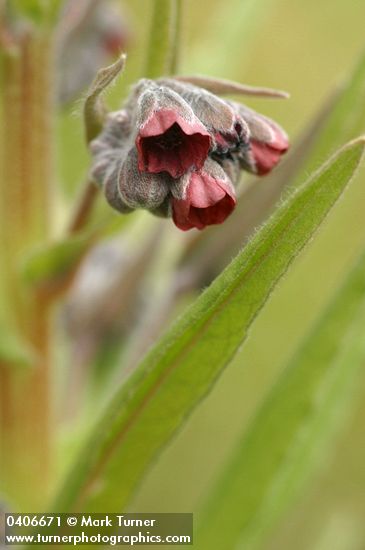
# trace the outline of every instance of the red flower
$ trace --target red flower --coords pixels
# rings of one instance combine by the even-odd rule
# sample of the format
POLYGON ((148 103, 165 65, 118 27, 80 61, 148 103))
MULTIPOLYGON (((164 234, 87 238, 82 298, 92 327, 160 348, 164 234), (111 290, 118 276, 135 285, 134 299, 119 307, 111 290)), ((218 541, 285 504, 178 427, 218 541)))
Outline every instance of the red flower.
POLYGON ((287 151, 289 146, 288 141, 283 139, 278 139, 270 143, 266 143, 253 140, 251 142, 251 148, 255 163, 258 175, 264 175, 268 173, 277 165, 281 158, 281 155, 287 151))
POLYGON ((164 87, 159 87, 150 83, 148 89, 143 92, 139 99, 139 111, 137 119, 139 130, 136 140, 136 145, 138 153, 138 164, 139 170, 154 173, 167 172, 174 178, 178 178, 192 168, 201 169, 208 155, 211 144, 211 138, 209 132, 194 114, 189 105, 175 92, 164 87))
POLYGON ((289 147, 287 136, 280 126, 268 118, 239 103, 224 100, 206 90, 189 83, 173 79, 159 79, 162 85, 171 88, 190 105, 195 114, 212 136, 213 146, 210 153, 215 159, 232 158, 237 155, 242 158, 243 167, 259 175, 263 175, 271 171, 279 161, 281 156, 289 147))
POLYGON ((211 135, 213 145, 212 149, 220 154, 225 154, 231 149, 237 150, 238 147, 248 145, 249 139, 249 130, 248 126, 244 120, 238 113, 234 105, 199 87, 172 78, 168 79, 159 79, 159 83, 172 89, 182 97, 191 107, 194 113, 211 135))
POLYGON ((248 162, 244 167, 259 175, 264 175, 268 173, 277 165, 280 160, 282 155, 288 150, 289 146, 288 137, 282 128, 272 120, 240 104, 236 104, 238 111, 247 123, 251 134, 249 158, 248 162))
MULTIPOLYGON (((185 231, 193 228, 204 229, 207 225, 218 224, 222 223, 232 212, 236 204, 235 192, 231 182, 221 167, 213 161, 208 160, 201 172, 192 172, 188 175, 183 198, 177 198, 173 197, 171 201, 173 221, 178 228, 185 231)), ((174 196, 174 190, 172 192, 174 196)))
MULTIPOLYGON (((241 104, 219 98, 209 91, 174 79, 162 79, 155 81, 143 79, 137 83, 122 110, 109 114, 103 131, 91 144, 94 161, 91 176, 104 190, 105 196, 112 207, 125 214, 141 207, 159 216, 172 217, 175 224, 179 229, 186 231, 193 228, 202 229, 209 225, 222 223, 234 210, 236 203, 235 189, 239 182, 241 170, 245 169, 254 174, 264 175, 273 169, 289 146, 286 134, 275 122, 241 104)), ((229 90, 238 88, 227 83, 229 90)), ((218 89, 225 90, 218 82, 218 89)))

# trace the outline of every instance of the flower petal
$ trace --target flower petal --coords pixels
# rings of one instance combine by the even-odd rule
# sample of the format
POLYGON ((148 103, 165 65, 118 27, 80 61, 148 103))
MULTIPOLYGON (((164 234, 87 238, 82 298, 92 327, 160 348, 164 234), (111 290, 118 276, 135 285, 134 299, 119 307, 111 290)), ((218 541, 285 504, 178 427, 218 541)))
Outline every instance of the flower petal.
POLYGON ((251 145, 251 149, 255 164, 256 170, 257 175, 264 175, 268 173, 278 164, 281 159, 281 155, 286 151, 288 147, 280 149, 274 144, 269 144, 261 142, 252 139, 251 145))
POLYGON ((236 149, 242 143, 248 143, 249 137, 249 127, 231 103, 224 100, 206 90, 191 84, 174 79, 161 79, 160 82, 174 90, 190 105, 195 114, 208 130, 214 138, 214 150, 218 150, 219 153, 225 153, 232 148, 236 149))
POLYGON ((248 124, 251 136, 251 147, 246 153, 241 155, 242 167, 250 171, 259 175, 263 175, 268 173, 277 165, 280 160, 282 155, 288 150, 289 144, 287 135, 281 127, 269 118, 254 111, 243 105, 235 103, 236 107, 238 111, 248 124))
POLYGON ((190 107, 177 93, 163 86, 157 86, 152 82, 138 98, 137 127, 139 128, 136 143, 138 154, 138 165, 140 170, 154 173, 167 172, 174 178, 179 177, 191 168, 200 169, 203 165, 208 155, 211 144, 211 137, 208 131, 195 115, 190 107))
POLYGON ((173 220, 176 226, 184 231, 194 228, 202 229, 208 225, 219 224, 223 222, 231 213, 235 207, 236 201, 234 189, 227 176, 219 164, 209 159, 205 164, 203 169, 199 172, 192 172, 186 176, 187 182, 185 186, 185 194, 184 198, 174 198, 178 194, 172 186, 172 210, 173 220))

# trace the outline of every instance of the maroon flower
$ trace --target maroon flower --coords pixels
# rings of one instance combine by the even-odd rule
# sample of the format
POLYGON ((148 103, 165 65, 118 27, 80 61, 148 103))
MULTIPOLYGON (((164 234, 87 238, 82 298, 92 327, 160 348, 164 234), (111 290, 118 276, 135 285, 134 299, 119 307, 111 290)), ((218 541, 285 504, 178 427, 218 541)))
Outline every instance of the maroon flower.
POLYGON ((237 111, 234 105, 224 100, 204 89, 191 84, 174 79, 160 79, 158 82, 172 89, 182 97, 190 106, 195 114, 209 132, 211 134, 213 145, 212 149, 219 154, 224 154, 232 149, 236 150, 239 147, 248 145, 249 139, 249 129, 247 124, 237 111))
POLYGON ((288 150, 289 146, 288 137, 282 128, 270 119, 256 112, 241 104, 235 104, 236 108, 249 127, 251 137, 250 142, 250 149, 243 162, 243 167, 259 175, 264 175, 268 173, 277 165, 280 160, 282 155, 288 150))
POLYGON ((193 228, 202 229, 209 225, 222 223, 232 212, 236 204, 235 189, 238 185, 242 168, 260 176, 267 173, 279 162, 282 154, 288 149, 288 140, 284 131, 273 121, 241 104, 219 98, 209 91, 188 83, 171 79, 149 80, 143 79, 137 83, 122 110, 109 114, 102 133, 90 144, 94 159, 91 176, 103 189, 106 197, 111 206, 124 214, 143 207, 156 215, 172 218, 177 227, 185 231, 193 228))
POLYGON ((160 79, 158 82, 179 94, 191 107, 195 114, 204 125, 211 135, 213 145, 211 151, 212 157, 218 159, 227 157, 232 158, 237 156, 242 158, 242 166, 255 174, 263 175, 271 171, 279 161, 282 154, 286 152, 289 146, 286 134, 275 122, 239 103, 224 100, 207 90, 190 83, 173 79, 160 79))
POLYGON ((175 225, 180 229, 186 231, 193 228, 204 229, 207 225, 218 224, 222 223, 232 212, 236 204, 235 192, 232 184, 223 169, 214 161, 208 160, 200 172, 193 171, 185 177, 186 183, 182 198, 176 198, 177 193, 175 189, 172 189, 173 198, 171 202, 172 206, 172 215, 175 225))
POLYGON ((209 132, 194 114, 190 106, 174 91, 149 81, 142 81, 148 83, 148 86, 138 99, 138 111, 137 120, 138 134, 136 140, 136 145, 138 153, 138 164, 140 171, 145 171, 153 173, 167 172, 174 178, 178 178, 192 168, 199 170, 203 165, 208 155, 211 144, 211 138, 209 132))
POLYGON ((138 166, 137 151, 130 139, 130 121, 129 114, 125 109, 108 115, 104 128, 98 138, 92 141, 90 147, 94 157, 94 163, 90 174, 93 180, 103 188, 107 200, 112 207, 123 213, 127 213, 137 208, 143 208, 153 210, 160 207, 169 194, 169 185, 171 178, 167 173, 157 174, 139 171, 138 166))
POLYGON ((268 173, 277 165, 281 158, 281 155, 285 153, 289 148, 289 144, 285 134, 278 132, 273 132, 273 141, 264 143, 254 139, 251 140, 251 148, 255 163, 258 175, 264 175, 268 173))

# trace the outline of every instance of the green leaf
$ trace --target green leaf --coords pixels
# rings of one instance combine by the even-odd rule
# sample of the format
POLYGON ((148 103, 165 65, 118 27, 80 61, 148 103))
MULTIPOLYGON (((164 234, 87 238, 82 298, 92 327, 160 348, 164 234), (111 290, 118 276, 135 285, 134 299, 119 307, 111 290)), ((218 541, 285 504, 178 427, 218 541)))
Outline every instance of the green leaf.
POLYGON ((347 145, 304 185, 288 198, 229 266, 174 325, 145 358, 134 373, 123 385, 108 408, 66 482, 55 508, 60 511, 75 509, 98 511, 108 509, 123 509, 141 477, 163 446, 186 421, 189 414, 210 390, 217 378, 245 340, 250 326, 279 280, 322 222, 347 185, 360 161, 364 150, 364 140, 360 139, 347 145))
POLYGON ((49 245, 43 246, 32 252, 25 260, 22 267, 22 274, 26 283, 37 285, 49 280, 54 280, 65 277, 77 264, 81 259, 89 247, 93 239, 93 235, 84 233, 80 235, 67 237, 65 240, 49 245))
POLYGON ((348 414, 354 404, 354 389, 365 360, 365 258, 364 254, 333 299, 323 315, 292 359, 242 438, 223 474, 207 501, 200 527, 196 536, 197 547, 202 549, 239 548, 250 550, 261 548, 266 531, 287 507, 330 443, 334 430, 338 430, 344 413, 348 414))
POLYGON ((151 79, 170 74, 177 71, 179 52, 181 16, 182 9, 181 0, 154 0, 147 52, 146 66, 144 76, 151 79))

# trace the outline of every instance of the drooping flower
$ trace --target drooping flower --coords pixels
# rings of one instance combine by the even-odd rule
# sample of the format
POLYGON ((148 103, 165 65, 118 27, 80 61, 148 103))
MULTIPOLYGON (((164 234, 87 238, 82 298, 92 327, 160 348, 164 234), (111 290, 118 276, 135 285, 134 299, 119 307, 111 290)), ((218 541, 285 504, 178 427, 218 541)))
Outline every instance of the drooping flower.
POLYGON ((113 208, 123 213, 127 213, 138 208, 145 208, 158 215, 172 216, 174 222, 181 230, 187 230, 194 227, 201 229, 208 225, 222 223, 235 207, 236 201, 234 184, 239 174, 230 161, 226 161, 223 168, 216 162, 208 157, 201 170, 192 169, 179 178, 172 178, 166 171, 158 174, 140 171, 138 165, 138 154, 135 147, 114 147, 117 142, 116 137, 124 134, 120 130, 120 122, 125 119, 121 113, 109 116, 108 122, 101 137, 92 143, 92 150, 100 161, 95 164, 91 175, 103 188, 107 200, 113 208))
POLYGON ((192 84, 172 79, 160 79, 158 82, 175 90, 191 107, 195 114, 209 131, 213 140, 212 154, 216 157, 237 154, 242 160, 242 168, 259 175, 263 175, 271 171, 280 160, 282 155, 286 152, 289 146, 287 136, 280 126, 270 119, 237 102, 223 100, 207 90, 198 87, 192 84))
POLYGON ((158 86, 153 81, 143 81, 145 88, 137 99, 136 114, 136 122, 138 129, 136 140, 136 145, 138 153, 138 165, 140 170, 155 173, 166 171, 174 178, 180 177, 188 170, 192 168, 200 169, 204 164, 211 146, 211 138, 209 133, 202 123, 194 114, 190 106, 174 91, 166 87, 158 86))
POLYGON ((245 120, 233 105, 208 91, 188 83, 176 80, 172 79, 160 79, 158 82, 176 91, 189 105, 192 109, 194 113, 204 125, 209 132, 212 138, 212 150, 219 154, 226 154, 229 150, 248 146, 250 133, 249 128, 245 120))
POLYGON ((234 187, 228 176, 221 166, 215 161, 208 159, 200 172, 192 171, 184 176, 184 182, 182 186, 183 194, 179 193, 180 189, 176 189, 177 185, 172 186, 172 217, 175 224, 180 229, 185 231, 193 228, 202 229, 209 225, 218 224, 222 223, 232 212, 236 204, 236 197, 234 187))
POLYGON ((166 78, 155 81, 143 79, 134 88, 123 109, 109 115, 103 131, 91 145, 94 160, 92 178, 103 187, 108 202, 117 210, 126 213, 138 208, 144 208, 159 216, 171 217, 178 228, 185 231, 193 228, 202 229, 208 225, 222 223, 234 210, 236 203, 236 190, 242 169, 260 175, 268 173, 278 162, 288 148, 288 140, 286 134, 275 122, 236 102, 221 99, 209 91, 173 78, 166 78))
POLYGON ((264 175, 270 172, 278 163, 281 159, 281 156, 289 149, 289 144, 287 135, 281 127, 269 118, 258 113, 241 104, 235 103, 235 108, 248 125, 250 133, 250 151, 242 156, 242 168, 246 169, 258 175, 264 175))

